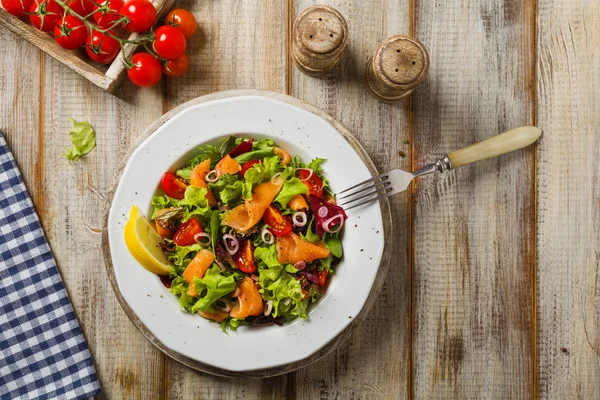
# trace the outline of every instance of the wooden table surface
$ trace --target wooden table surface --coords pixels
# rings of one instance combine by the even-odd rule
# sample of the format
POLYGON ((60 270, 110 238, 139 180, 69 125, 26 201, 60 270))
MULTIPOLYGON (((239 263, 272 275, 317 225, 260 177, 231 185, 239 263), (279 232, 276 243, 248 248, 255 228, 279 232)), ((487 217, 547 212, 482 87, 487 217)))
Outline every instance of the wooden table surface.
POLYGON ((283 399, 504 398, 585 399, 600 398, 600 4, 595 0, 333 0, 324 2, 338 9, 348 21, 351 42, 341 66, 323 78, 303 76, 290 62, 289 33, 295 15, 314 2, 307 0, 180 0, 177 5, 191 10, 199 20, 200 32, 189 44, 190 74, 151 89, 139 89, 125 81, 116 97, 105 93, 5 29, 0 29, 0 123, 23 173, 92 352, 106 398, 119 399, 283 399), (537 146, 421 181, 391 202, 397 236, 387 282, 371 314, 344 345, 323 360, 295 373, 264 380, 225 379, 197 373, 165 357, 136 330, 119 306, 108 281, 100 248, 103 203, 120 161, 145 128, 165 112, 190 99, 208 93, 235 88, 255 88, 291 94, 329 112, 356 135, 381 171, 397 168, 414 169, 447 152, 520 125, 538 125, 545 131, 537 146), (384 38, 398 33, 413 34, 428 48, 432 60, 429 77, 406 102, 394 105, 380 104, 368 95, 362 81, 365 62, 384 38), (62 154, 68 145, 69 117, 92 122, 97 132, 98 148, 71 168, 62 154))

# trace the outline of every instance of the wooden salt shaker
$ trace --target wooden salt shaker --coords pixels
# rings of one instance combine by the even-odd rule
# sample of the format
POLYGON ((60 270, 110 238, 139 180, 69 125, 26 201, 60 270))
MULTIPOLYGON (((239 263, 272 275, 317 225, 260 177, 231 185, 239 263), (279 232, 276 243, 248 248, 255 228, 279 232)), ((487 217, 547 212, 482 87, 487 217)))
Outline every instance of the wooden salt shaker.
POLYGON ((419 83, 423 81, 427 75, 429 67, 429 57, 427 51, 421 42, 412 37, 404 35, 396 35, 384 40, 377 49, 374 56, 367 63, 365 74, 366 85, 373 96, 381 102, 392 103, 399 101, 409 95, 419 83))
POLYGON ((327 6, 317 5, 306 9, 296 18, 293 28, 293 34, 292 53, 294 62, 299 69, 308 75, 317 75, 325 73, 335 67, 341 59, 348 40, 348 28, 344 17, 335 9, 327 6))

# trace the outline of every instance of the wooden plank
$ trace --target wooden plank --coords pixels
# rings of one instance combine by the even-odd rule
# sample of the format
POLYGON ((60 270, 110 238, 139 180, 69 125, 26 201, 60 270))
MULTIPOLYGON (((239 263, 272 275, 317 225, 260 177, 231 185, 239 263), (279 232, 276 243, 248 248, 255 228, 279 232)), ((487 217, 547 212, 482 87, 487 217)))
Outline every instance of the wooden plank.
MULTIPOLYGON (((291 396, 301 399, 328 398, 344 399, 405 398, 409 393, 410 349, 410 269, 409 264, 410 192, 392 198, 391 203, 396 244, 392 252, 387 281, 366 320, 358 326, 348 341, 324 359, 294 374, 295 389, 291 396)), ((392 105, 380 103, 370 96, 362 83, 366 62, 384 38, 396 34, 409 32, 409 1, 378 0, 366 2, 356 0, 346 1, 339 0, 326 3, 338 10, 347 20, 350 35, 348 47, 340 65, 320 79, 303 74, 294 66, 291 84, 293 95, 315 105, 333 116, 350 130, 367 150, 381 172, 396 168, 410 169, 410 146, 411 134, 408 102, 392 105)), ((292 19, 315 2, 310 0, 293 0, 292 19)))
POLYGON ((40 112, 40 67, 41 53, 38 49, 28 46, 22 47, 17 36, 1 28, 0 33, 0 47, 7 56, 0 57, 0 127, 16 160, 33 202, 40 212, 38 198, 41 194, 40 186, 41 182, 36 173, 38 167, 37 160, 43 152, 39 145, 38 136, 38 127, 40 116, 44 114, 40 112))
MULTIPOLYGON (((418 398, 530 398, 532 394, 533 370, 532 272, 534 265, 534 147, 452 171, 442 176, 422 178, 415 185, 413 308, 414 396, 418 398)), ((533 124, 533 83, 534 2, 476 1, 447 0, 442 2, 417 2, 415 26, 416 37, 429 49, 431 64, 429 79, 414 93, 415 167, 420 167, 449 152, 515 127, 533 124)))
POLYGON ((539 0, 538 79, 537 91, 539 124, 545 132, 538 151, 537 184, 538 197, 537 214, 537 276, 536 280, 538 320, 538 365, 537 374, 539 397, 543 399, 600 398, 600 261, 598 254, 600 247, 600 188, 597 183, 600 172, 600 137, 597 130, 600 125, 600 3, 594 0, 570 1, 539 0))
POLYGON ((164 356, 135 329, 122 310, 113 292, 104 269, 101 248, 101 228, 106 192, 111 185, 118 166, 131 144, 148 125, 162 114, 161 88, 141 89, 125 82, 118 98, 103 92, 50 57, 46 57, 43 132, 44 157, 38 159, 44 194, 41 207, 47 211, 42 216, 42 221, 75 310, 91 349, 104 394, 107 398, 124 399, 142 398, 151 399, 160 398, 163 393, 164 356), (73 166, 69 165, 63 155, 66 148, 70 146, 68 131, 70 127, 68 117, 91 122, 96 132, 97 148, 73 166))
MULTIPOLYGON (((241 88, 251 88, 285 92, 286 38, 286 6, 281 0, 273 0, 257 2, 252 0, 222 0, 218 2, 207 0, 181 0, 175 5, 189 10, 196 16, 199 24, 198 32, 188 43, 187 51, 190 58, 190 70, 184 77, 167 80, 166 111, 184 102, 204 94, 217 91, 241 88)), ((251 399, 280 399, 285 397, 287 390, 287 380, 285 376, 261 380, 220 378, 197 372, 175 361, 168 359, 166 372, 167 396, 174 399, 186 398, 251 399)))

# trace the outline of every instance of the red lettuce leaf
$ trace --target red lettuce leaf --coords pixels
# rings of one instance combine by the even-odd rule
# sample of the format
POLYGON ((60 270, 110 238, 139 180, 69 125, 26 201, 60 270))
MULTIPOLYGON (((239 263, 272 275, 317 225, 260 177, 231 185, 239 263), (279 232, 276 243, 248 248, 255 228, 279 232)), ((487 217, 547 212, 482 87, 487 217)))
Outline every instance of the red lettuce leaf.
POLYGON ((311 208, 315 218, 315 233, 322 237, 326 231, 323 227, 324 222, 335 216, 339 215, 343 215, 342 221, 344 221, 348 218, 343 208, 337 205, 327 202, 321 198, 311 195, 309 197, 311 208), (319 210, 322 207, 326 207, 327 213, 323 218, 319 214, 319 210))

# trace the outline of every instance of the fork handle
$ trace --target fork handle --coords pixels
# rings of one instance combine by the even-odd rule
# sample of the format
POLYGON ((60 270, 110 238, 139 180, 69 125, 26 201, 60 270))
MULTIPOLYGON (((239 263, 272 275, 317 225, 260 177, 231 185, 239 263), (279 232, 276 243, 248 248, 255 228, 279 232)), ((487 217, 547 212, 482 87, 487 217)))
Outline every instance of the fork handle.
POLYGON ((451 168, 453 169, 479 161, 511 152, 525 147, 535 142, 540 136, 542 132, 541 128, 530 126, 522 126, 508 131, 489 138, 480 142, 448 154, 448 157, 451 163, 451 168))

